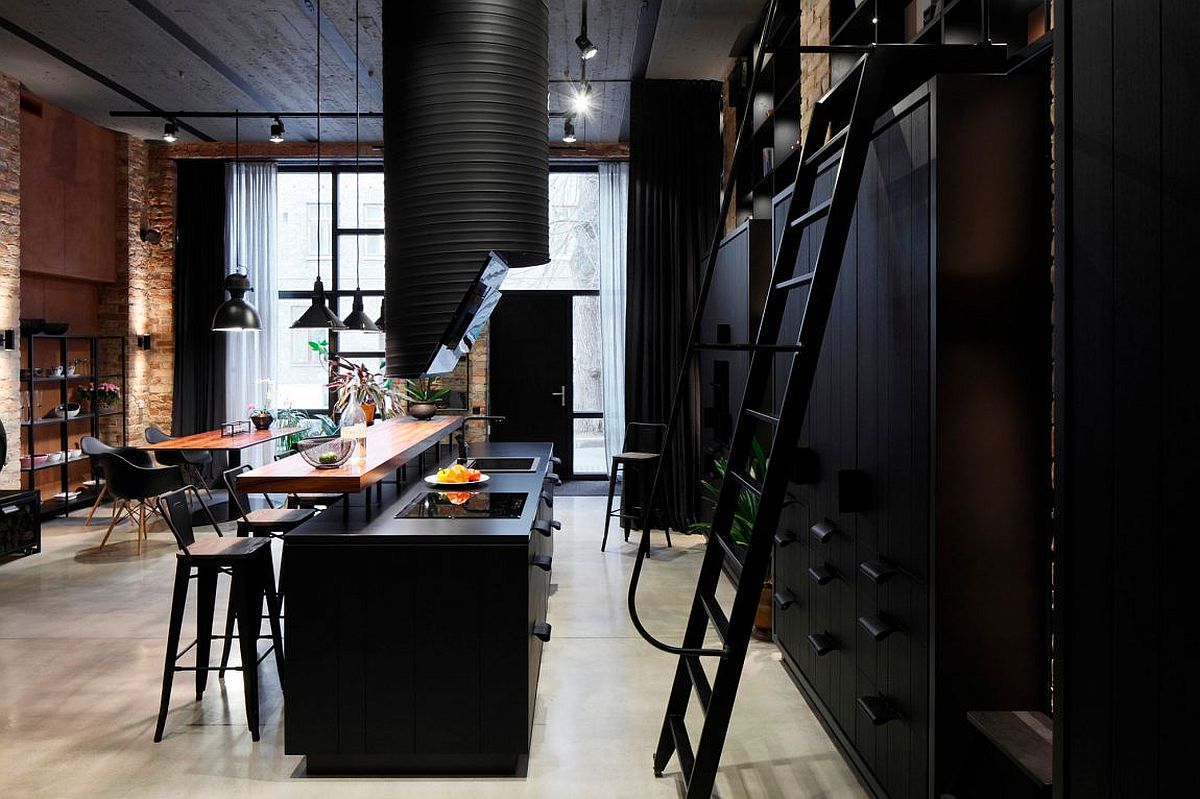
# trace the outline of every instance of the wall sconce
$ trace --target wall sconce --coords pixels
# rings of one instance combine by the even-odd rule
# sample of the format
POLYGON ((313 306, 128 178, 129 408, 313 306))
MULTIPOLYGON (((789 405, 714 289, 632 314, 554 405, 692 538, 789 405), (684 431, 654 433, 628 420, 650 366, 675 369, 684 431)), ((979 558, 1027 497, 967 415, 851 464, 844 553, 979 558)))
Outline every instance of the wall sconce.
POLYGON ((151 348, 151 334, 144 334, 136 336, 136 342, 138 350, 149 351, 151 348))
POLYGON ((13 329, 4 329, 0 334, 0 342, 2 342, 3 348, 5 350, 13 350, 15 347, 15 334, 13 329))

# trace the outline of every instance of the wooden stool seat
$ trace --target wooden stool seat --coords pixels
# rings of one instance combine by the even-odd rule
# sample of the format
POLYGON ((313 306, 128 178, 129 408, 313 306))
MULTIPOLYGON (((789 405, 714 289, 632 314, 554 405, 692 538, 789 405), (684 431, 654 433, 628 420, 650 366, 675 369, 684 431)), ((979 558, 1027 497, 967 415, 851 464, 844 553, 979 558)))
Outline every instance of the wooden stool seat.
POLYGON ((188 557, 195 560, 204 559, 226 560, 231 561, 250 556, 264 546, 269 546, 271 540, 267 538, 210 538, 197 541, 189 546, 187 556, 183 552, 177 553, 180 558, 188 557))
POLYGON ((982 736, 1002 753, 1042 791, 1048 791, 1053 786, 1053 722, 1046 714, 1036 711, 969 711, 967 715, 968 721, 982 736))
MULTIPOLYGON (((651 523, 647 497, 642 497, 642 507, 626 508, 626 492, 622 491, 620 507, 614 511, 613 506, 619 473, 624 473, 627 479, 631 470, 645 493, 658 460, 665 436, 666 426, 661 424, 631 422, 627 425, 621 453, 612 455, 609 473, 606 515, 601 550, 605 551, 611 519, 617 517, 624 531, 625 540, 628 541, 631 523, 635 521, 644 527, 651 523)), ((671 546, 670 527, 665 530, 667 545, 671 546)))
POLYGON ((274 531, 284 532, 295 527, 314 516, 312 509, 264 508, 249 511, 246 515, 245 522, 249 527, 267 527, 274 531))
POLYGON ((644 462, 654 460, 661 456, 657 453, 635 452, 623 452, 613 456, 613 460, 617 462, 644 462))

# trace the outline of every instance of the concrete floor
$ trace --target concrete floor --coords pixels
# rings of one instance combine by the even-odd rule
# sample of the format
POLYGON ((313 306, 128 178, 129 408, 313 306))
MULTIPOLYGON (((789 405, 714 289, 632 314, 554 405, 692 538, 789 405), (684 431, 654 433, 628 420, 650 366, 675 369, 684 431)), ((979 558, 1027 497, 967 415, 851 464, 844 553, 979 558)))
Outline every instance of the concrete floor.
MULTIPOLYGON (((78 520, 47 522, 42 554, 0 564, 0 797, 466 797, 484 799, 495 797, 681 797, 677 761, 660 780, 652 776, 651 757, 676 661, 641 641, 629 621, 624 601, 635 548, 613 534, 607 554, 598 551, 604 497, 562 497, 555 506, 565 530, 557 536, 549 617, 555 633, 543 660, 535 727, 527 775, 519 778, 390 779, 306 778, 302 758, 282 754, 281 693, 269 658, 263 665, 262 741, 253 744, 246 728, 240 679, 235 672, 222 688, 214 673, 203 702, 195 703, 187 672, 178 676, 163 743, 153 744, 175 547, 160 524, 139 556, 128 526, 120 527, 102 553, 95 552, 104 525, 81 528, 78 520)), ((773 644, 753 643, 722 762, 718 797, 849 797, 866 795, 784 672, 773 644)), ((679 640, 703 549, 700 538, 679 536, 670 551, 656 535, 653 561, 647 565, 640 605, 649 628, 670 642, 679 640)), ((689 718, 695 741, 700 718, 689 718)))

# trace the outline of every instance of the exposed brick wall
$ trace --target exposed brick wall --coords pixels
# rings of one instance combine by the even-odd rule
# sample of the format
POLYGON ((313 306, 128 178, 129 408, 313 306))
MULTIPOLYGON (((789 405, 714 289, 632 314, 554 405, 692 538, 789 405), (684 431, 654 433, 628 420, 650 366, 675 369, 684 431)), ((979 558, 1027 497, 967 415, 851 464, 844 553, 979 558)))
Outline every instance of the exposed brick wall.
MULTIPOLYGON (((20 95, 18 82, 0 74, 0 331, 10 329, 19 332, 20 276, 20 166, 19 139, 20 95)), ((8 434, 7 465, 0 473, 0 488, 19 488, 21 483, 19 468, 20 446, 20 389, 19 384, 20 342, 18 334, 12 351, 0 350, 0 417, 8 434)))
MULTIPOLYGON (((831 81, 830 56, 822 54, 802 54, 800 58, 801 68, 801 142, 806 131, 813 106, 830 87, 831 81)), ((829 43, 830 33, 830 0, 801 0, 800 43, 804 45, 824 45, 829 43)))
MULTIPOLYGON (((127 397, 124 405, 131 444, 141 441, 144 428, 151 423, 170 431, 172 408, 174 344, 173 291, 174 282, 175 184, 176 169, 165 145, 121 136, 118 140, 118 209, 116 230, 118 258, 115 282, 100 290, 99 323, 102 334, 127 336, 127 397), (139 235, 143 225, 160 231, 162 238, 158 244, 143 243, 139 235), (151 348, 148 352, 137 349, 133 336, 151 334, 151 348)), ((101 430, 106 440, 115 440, 119 434, 115 429, 101 430)))

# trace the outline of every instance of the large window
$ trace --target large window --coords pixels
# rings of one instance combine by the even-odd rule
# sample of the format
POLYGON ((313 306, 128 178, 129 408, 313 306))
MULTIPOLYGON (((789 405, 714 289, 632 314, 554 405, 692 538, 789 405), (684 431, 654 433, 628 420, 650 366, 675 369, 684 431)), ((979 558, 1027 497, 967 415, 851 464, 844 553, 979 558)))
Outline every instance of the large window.
POLYGON ((374 320, 380 315, 384 284, 384 187, 381 166, 365 165, 357 175, 352 165, 335 165, 322 168, 319 182, 315 168, 281 168, 278 177, 279 323, 275 336, 279 367, 277 392, 280 402, 315 411, 323 411, 328 407, 327 376, 309 340, 327 340, 331 350, 376 368, 383 358, 384 337, 377 333, 344 331, 294 330, 289 327, 311 303, 310 295, 318 267, 333 308, 343 318, 349 311, 360 275, 366 313, 374 320))

